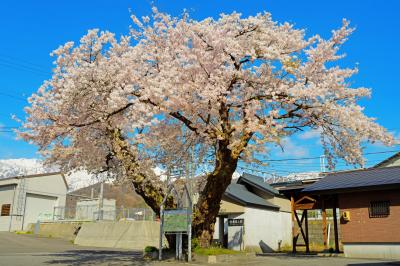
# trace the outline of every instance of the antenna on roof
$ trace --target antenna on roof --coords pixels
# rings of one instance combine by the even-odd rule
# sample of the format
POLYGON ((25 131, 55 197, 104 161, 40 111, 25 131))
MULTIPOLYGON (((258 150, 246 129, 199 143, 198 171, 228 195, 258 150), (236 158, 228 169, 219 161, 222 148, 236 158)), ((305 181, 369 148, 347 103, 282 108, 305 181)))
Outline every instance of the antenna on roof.
POLYGON ((321 155, 320 158, 320 169, 321 173, 326 172, 325 161, 326 156, 325 155, 321 155))

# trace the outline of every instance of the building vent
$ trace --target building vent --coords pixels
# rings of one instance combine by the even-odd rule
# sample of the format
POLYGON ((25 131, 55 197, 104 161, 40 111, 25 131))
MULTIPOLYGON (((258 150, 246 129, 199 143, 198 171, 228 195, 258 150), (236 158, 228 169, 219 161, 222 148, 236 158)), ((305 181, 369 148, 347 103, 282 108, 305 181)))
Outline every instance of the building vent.
POLYGON ((11 204, 3 204, 1 207, 1 216, 10 216, 10 214, 11 204))
POLYGON ((370 202, 369 213, 369 217, 372 218, 381 218, 388 217, 390 214, 390 202, 388 201, 372 201, 374 202, 370 202))

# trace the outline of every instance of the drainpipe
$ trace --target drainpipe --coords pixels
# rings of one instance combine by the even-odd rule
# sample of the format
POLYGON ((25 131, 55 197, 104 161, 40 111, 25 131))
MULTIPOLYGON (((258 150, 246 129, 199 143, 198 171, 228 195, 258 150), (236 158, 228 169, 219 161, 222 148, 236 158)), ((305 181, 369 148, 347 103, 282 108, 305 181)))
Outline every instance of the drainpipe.
POLYGON ((9 233, 11 230, 12 224, 12 220, 14 212, 15 196, 17 185, 14 186, 13 198, 12 202, 11 213, 9 227, 9 233))

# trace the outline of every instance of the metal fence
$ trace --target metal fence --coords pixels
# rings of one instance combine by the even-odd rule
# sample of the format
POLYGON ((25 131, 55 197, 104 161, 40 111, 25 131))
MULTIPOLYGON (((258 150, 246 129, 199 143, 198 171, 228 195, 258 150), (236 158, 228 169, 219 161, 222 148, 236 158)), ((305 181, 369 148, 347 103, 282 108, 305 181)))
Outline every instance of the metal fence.
POLYGON ((149 208, 116 208, 112 205, 108 206, 106 205, 101 208, 97 205, 89 205, 85 206, 77 206, 73 208, 63 207, 54 207, 53 219, 58 221, 63 220, 77 220, 81 221, 83 220, 87 221, 104 220, 114 221, 125 220, 149 220, 151 221, 156 219, 155 213, 149 208))

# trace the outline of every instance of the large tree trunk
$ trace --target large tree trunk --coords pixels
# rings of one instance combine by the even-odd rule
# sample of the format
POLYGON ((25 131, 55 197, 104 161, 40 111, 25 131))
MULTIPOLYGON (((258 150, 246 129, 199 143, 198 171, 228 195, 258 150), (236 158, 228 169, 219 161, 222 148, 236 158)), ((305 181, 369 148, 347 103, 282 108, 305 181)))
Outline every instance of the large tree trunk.
MULTIPOLYGON (((165 196, 165 192, 161 184, 148 179, 145 174, 138 172, 138 162, 136 157, 131 151, 129 145, 122 135, 120 130, 114 129, 112 135, 112 146, 115 157, 121 162, 124 168, 127 179, 131 181, 136 193, 142 197, 147 205, 156 213, 156 215, 160 216, 160 206, 165 196)), ((172 196, 169 196, 165 204, 166 208, 175 208, 176 204, 172 196)), ((170 235, 166 235, 170 249, 171 248, 175 248, 175 238, 170 235)))
POLYGON ((220 140, 216 156, 216 163, 214 171, 208 175, 206 184, 200 195, 198 202, 194 211, 193 228, 193 236, 199 239, 200 246, 204 247, 208 247, 212 240, 216 218, 220 209, 220 202, 225 191, 231 182, 233 173, 236 170, 238 159, 233 156, 231 150, 227 149, 228 144, 220 140))

